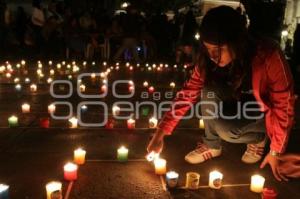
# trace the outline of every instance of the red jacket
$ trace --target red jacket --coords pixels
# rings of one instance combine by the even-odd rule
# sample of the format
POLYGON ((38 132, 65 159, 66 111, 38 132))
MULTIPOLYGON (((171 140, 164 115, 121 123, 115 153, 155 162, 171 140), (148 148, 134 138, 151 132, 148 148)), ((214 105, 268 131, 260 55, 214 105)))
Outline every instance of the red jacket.
MULTIPOLYGON (((290 131, 294 122, 294 105, 295 99, 293 87, 293 82, 291 72, 282 52, 278 49, 273 50, 267 54, 260 48, 259 48, 256 55, 253 60, 252 65, 252 86, 254 95, 257 101, 260 105, 261 111, 265 112, 265 120, 267 133, 271 141, 270 149, 275 151, 283 154, 287 145, 290 131)), ((198 67, 196 66, 190 79, 185 83, 183 88, 177 95, 173 102, 185 102, 196 103, 203 87, 204 83, 205 75, 201 73, 198 67)), ((172 106, 173 109, 165 113, 163 118, 158 127, 166 134, 171 134, 179 121, 185 114, 190 109, 190 105, 186 104, 187 105, 172 106), (172 117, 176 114, 176 118, 172 117)))

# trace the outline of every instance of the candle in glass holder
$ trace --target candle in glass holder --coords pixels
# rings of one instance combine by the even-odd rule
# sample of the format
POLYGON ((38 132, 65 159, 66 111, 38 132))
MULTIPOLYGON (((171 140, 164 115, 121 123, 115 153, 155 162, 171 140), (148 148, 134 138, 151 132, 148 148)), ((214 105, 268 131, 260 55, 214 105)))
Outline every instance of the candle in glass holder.
POLYGON ((81 148, 77 148, 79 149, 74 150, 74 162, 79 165, 81 165, 85 163, 85 161, 86 151, 81 148))
POLYGON ((116 116, 120 114, 120 109, 121 111, 120 107, 115 105, 115 106, 112 107, 112 111, 114 116, 116 116))
POLYGON ((5 184, 0 184, 0 199, 9 199, 9 186, 5 184))
POLYGON ((128 129, 134 129, 135 127, 135 120, 131 118, 127 120, 127 125, 128 129))
POLYGON ((199 174, 195 172, 190 172, 186 173, 186 188, 189 189, 198 189, 199 184, 200 180, 200 174, 199 174))
POLYGON ((74 117, 70 118, 72 119, 69 119, 70 124, 70 128, 77 128, 78 126, 78 119, 74 117))
POLYGON ((204 129, 205 128, 204 121, 205 120, 201 119, 199 121, 199 127, 200 129, 204 129))
POLYGON ((251 191, 257 193, 261 193, 263 191, 265 180, 265 178, 259 175, 253 175, 251 178, 251 182, 250 189, 251 191))
POLYGON ((154 87, 152 86, 150 87, 149 87, 148 91, 149 93, 153 93, 154 91, 154 87))
POLYGON ((65 164, 64 167, 64 179, 68 181, 73 181, 77 179, 77 174, 78 166, 75 164, 68 162, 70 163, 65 164))
POLYGON ((120 147, 117 151, 117 159, 122 162, 124 162, 128 160, 128 152, 129 150, 125 147, 124 146, 120 147))
POLYGON ((31 84, 30 89, 31 92, 36 92, 37 90, 37 85, 35 84, 31 84))
POLYGON ((213 189, 219 189, 223 186, 222 185, 223 174, 217 171, 212 171, 211 173, 210 171, 209 178, 209 187, 213 189))
POLYGON ((46 118, 40 118, 40 127, 43 128, 49 128, 50 124, 50 121, 48 117, 44 117, 46 118))
POLYGON ((165 159, 158 158, 154 160, 155 169, 155 173, 158 175, 164 175, 166 172, 166 163, 167 163, 165 159))
POLYGON ((158 120, 154 117, 153 117, 149 119, 149 128, 156 128, 157 126, 158 120))
POLYGON ((47 199, 62 199, 62 184, 61 182, 53 181, 48 183, 47 182, 46 187, 47 199))
POLYGON ((22 113, 29 113, 30 111, 30 105, 26 103, 22 105, 22 113))
POLYGON ((81 84, 79 88, 80 88, 80 92, 85 92, 86 90, 86 86, 83 84, 81 84))
POLYGON ((17 127, 18 125, 18 118, 17 117, 13 115, 14 116, 9 117, 8 119, 9 127, 17 127))
POLYGON ((177 186, 179 174, 174 171, 170 171, 166 173, 166 181, 169 188, 173 188, 177 186))
POLYGON ((55 112, 56 108, 57 107, 53 104, 52 104, 48 106, 48 112, 49 114, 53 114, 55 112))

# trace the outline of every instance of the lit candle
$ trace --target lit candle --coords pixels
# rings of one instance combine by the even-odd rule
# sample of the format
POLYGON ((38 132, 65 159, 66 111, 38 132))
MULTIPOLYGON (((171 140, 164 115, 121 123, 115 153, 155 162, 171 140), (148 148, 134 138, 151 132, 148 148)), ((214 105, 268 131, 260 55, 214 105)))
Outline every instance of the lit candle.
POLYGON ((50 75, 52 75, 52 77, 55 73, 55 72, 52 68, 50 71, 50 75))
POLYGON ((6 78, 9 78, 7 79, 11 78, 11 74, 10 73, 6 73, 6 78))
POLYGON ((129 87, 129 92, 133 92, 134 90, 134 86, 132 85, 130 86, 129 87))
POLYGON ((21 66, 22 64, 24 66, 26 63, 25 59, 24 61, 23 59, 21 62, 21 66))
POLYGON ((47 81, 48 85, 49 84, 54 80, 52 78, 48 78, 47 81))
POLYGON ((74 162, 79 165, 81 165, 85 163, 85 161, 86 151, 80 148, 79 148, 75 150, 74 151, 74 162))
POLYGON ((151 87, 149 87, 148 91, 150 92, 148 93, 153 93, 154 91, 154 87, 152 85, 151 87))
POLYGON ((17 127, 18 125, 18 118, 16 116, 12 116, 8 118, 9 127, 17 127))
POLYGON ((14 83, 19 83, 20 81, 20 79, 19 78, 15 78, 14 81, 14 83))
POLYGON ((149 84, 146 80, 143 84, 144 87, 148 87, 149 84))
POLYGON ((47 199, 62 199, 62 184, 61 182, 53 181, 48 183, 47 182, 46 187, 47 199))
POLYGON ((113 115, 115 116, 119 115, 120 111, 121 110, 119 106, 113 106, 112 109, 113 115))
POLYGON ((48 112, 49 114, 53 114, 55 112, 56 108, 57 107, 53 104, 52 104, 48 106, 48 112))
POLYGON ((261 193, 263 190, 264 185, 265 181, 265 178, 259 175, 253 175, 251 178, 251 182, 250 189, 252 192, 261 193))
POLYGON ((74 118, 76 117, 71 117, 73 118, 69 119, 70 124, 70 128, 77 128, 78 126, 78 119, 74 118))
POLYGON ((30 83, 30 79, 29 78, 25 78, 25 83, 28 83, 26 84, 30 83))
POLYGON ((91 77, 93 80, 96 78, 96 74, 94 73, 93 74, 92 72, 91 77))
POLYGON ((166 181, 169 188, 173 188, 177 186, 179 174, 174 171, 170 171, 166 173, 166 181))
POLYGON ((134 129, 135 127, 135 120, 131 118, 127 120, 127 125, 128 129, 134 129))
POLYGON ((223 174, 217 171, 212 171, 211 173, 210 171, 209 178, 209 187, 213 189, 219 189, 223 186, 222 185, 223 174))
POLYGON ((199 174, 195 172, 188 172, 186 175, 186 188, 191 189, 198 189, 200 178, 200 174, 199 174))
POLYGON ((0 198, 3 199, 9 199, 9 186, 4 184, 0 184, 0 198))
POLYGON ((73 181, 77 179, 77 174, 78 166, 75 164, 68 162, 70 163, 65 164, 64 167, 64 179, 69 181, 73 181))
POLYGON ((86 112, 88 108, 86 105, 85 105, 81 106, 81 108, 82 112, 86 112))
POLYGON ((113 119, 111 117, 109 120, 108 118, 107 124, 106 122, 105 127, 106 129, 110 129, 114 128, 114 123, 115 123, 113 119))
POLYGON ((20 84, 17 84, 15 87, 16 91, 21 91, 22 87, 20 84))
POLYGON ((22 113, 29 113, 30 111, 30 105, 26 103, 22 105, 22 113))
POLYGON ((153 117, 149 119, 149 128, 156 128, 157 126, 158 120, 154 117, 153 117))
POLYGON ((107 86, 106 85, 102 85, 101 88, 101 90, 104 94, 107 90, 107 86))
POLYGON ((43 128, 49 128, 50 124, 50 121, 48 117, 44 118, 41 118, 40 121, 40 127, 43 128))
POLYGON ((175 86, 176 86, 174 82, 171 82, 170 85, 171 88, 175 88, 175 86))
POLYGON ((164 159, 159 158, 154 160, 155 169, 155 173, 158 175, 164 175, 166 172, 166 160, 164 159))
POLYGON ((30 91, 32 92, 36 92, 37 90, 37 85, 36 84, 32 84, 30 87, 30 91))
POLYGON ((87 87, 83 84, 81 84, 79 88, 80 88, 80 92, 85 92, 86 88, 87 87))
POLYGON ((127 161, 128 159, 128 152, 129 150, 125 147, 124 146, 120 147, 117 151, 117 159, 122 162, 127 161))
POLYGON ((199 127, 200 129, 204 129, 205 128, 204 124, 204 120, 202 119, 200 119, 199 122, 199 127))

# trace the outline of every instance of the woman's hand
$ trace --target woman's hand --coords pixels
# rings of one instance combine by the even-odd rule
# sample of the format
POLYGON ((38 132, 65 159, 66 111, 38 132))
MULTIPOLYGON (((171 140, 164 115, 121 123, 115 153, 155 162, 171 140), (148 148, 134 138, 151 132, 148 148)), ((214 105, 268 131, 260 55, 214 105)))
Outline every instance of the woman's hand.
POLYGON ((268 153, 264 159, 261 165, 260 164, 260 168, 264 168, 267 164, 269 164, 272 170, 274 176, 278 181, 282 181, 283 180, 288 181, 288 180, 285 176, 280 173, 279 168, 279 157, 273 156, 269 153, 268 153))
POLYGON ((164 142, 163 137, 164 139, 165 134, 164 132, 158 129, 155 133, 150 142, 148 145, 147 149, 148 153, 151 153, 153 150, 154 152, 160 154, 163 149, 164 142))
POLYGON ((300 155, 292 154, 286 154, 288 155, 284 155, 279 158, 280 162, 279 166, 279 170, 281 174, 287 177, 296 178, 300 178, 300 155))

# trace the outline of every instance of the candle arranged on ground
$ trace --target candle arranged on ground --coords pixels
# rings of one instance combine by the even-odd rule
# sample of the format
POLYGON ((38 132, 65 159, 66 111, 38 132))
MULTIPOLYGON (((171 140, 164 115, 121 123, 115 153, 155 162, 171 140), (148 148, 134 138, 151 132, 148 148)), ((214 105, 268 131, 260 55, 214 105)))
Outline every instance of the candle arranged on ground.
POLYGON ((26 103, 25 102, 22 106, 22 113, 29 113, 30 111, 30 105, 26 103))
POLYGON ((37 85, 35 84, 31 84, 30 87, 30 91, 32 92, 36 92, 37 90, 37 85))
POLYGON ((48 112, 49 114, 53 114, 55 112, 56 108, 57 107, 53 104, 50 104, 48 107, 48 112))
POLYGON ((164 175, 166 172, 166 165, 167 163, 165 159, 158 158, 154 160, 155 169, 155 173, 158 175, 164 175))
POLYGON ((17 84, 15 87, 16 91, 21 91, 22 87, 20 84, 17 84))
POLYGON ((149 84, 146 80, 143 84, 144 87, 148 87, 149 85, 149 84))
POLYGON ((69 119, 70 124, 70 128, 77 128, 78 126, 78 119, 74 117, 70 118, 72 119, 69 119))
POLYGON ((157 126, 158 120, 154 117, 153 117, 149 119, 149 128, 156 128, 157 126))
POLYGON ((177 186, 179 174, 174 171, 170 171, 166 173, 166 180, 168 187, 173 188, 177 186))
POLYGON ((252 192, 261 193, 263 191, 265 180, 265 178, 259 175, 253 175, 251 178, 251 182, 250 189, 252 192))
POLYGON ((204 129, 205 128, 204 121, 203 119, 199 119, 199 127, 200 129, 204 129))
POLYGON ((128 152, 129 150, 125 147, 124 146, 120 147, 117 151, 117 159, 122 162, 127 161, 128 159, 128 152))
POLYGON ((277 197, 278 193, 276 192, 277 191, 271 188, 264 188, 263 191, 262 195, 262 199, 277 199, 277 197))
POLYGON ((95 80, 96 76, 96 74, 94 73, 91 74, 91 79, 94 80, 95 80))
POLYGON ((195 172, 188 172, 186 175, 186 188, 189 189, 198 189, 199 184, 200 180, 200 174, 199 174, 195 172))
POLYGON ((0 199, 9 199, 9 186, 5 184, 0 184, 0 199))
POLYGON ((217 171, 212 171, 211 173, 210 171, 209 178, 209 187, 213 189, 219 189, 223 186, 222 185, 223 174, 217 171))
POLYGON ((46 187, 47 199, 62 199, 62 184, 61 182, 53 181, 48 183, 47 182, 46 187))
POLYGON ((115 116, 119 115, 120 111, 120 107, 118 106, 113 106, 112 109, 113 115, 115 116))
POLYGON ((176 87, 174 86, 176 86, 174 82, 172 82, 171 81, 170 86, 172 89, 176 87))
POLYGON ((46 118, 40 118, 40 127, 43 128, 49 128, 50 124, 50 121, 48 117, 44 117, 46 118))
POLYGON ((18 118, 17 117, 13 115, 14 116, 9 117, 8 119, 9 127, 17 127, 18 125, 18 118))
POLYGON ((134 85, 130 85, 128 89, 129 89, 129 92, 133 92, 134 90, 134 85))
POLYGON ((74 162, 79 165, 81 165, 85 163, 85 161, 86 151, 81 148, 77 148, 79 149, 74 150, 74 162))
POLYGON ((82 84, 81 84, 79 88, 80 90, 80 92, 85 92, 86 90, 86 86, 82 84))
POLYGON ((107 86, 106 85, 102 85, 101 88, 101 90, 104 94, 107 90, 107 86))
POLYGON ((135 127, 135 120, 131 118, 127 120, 127 125, 128 129, 134 129, 135 127))
POLYGON ((154 91, 155 90, 153 86, 149 87, 148 91, 149 93, 153 93, 154 91))
POLYGON ((78 166, 75 164, 70 162, 64 165, 64 179, 69 181, 73 181, 77 179, 77 174, 78 166))

